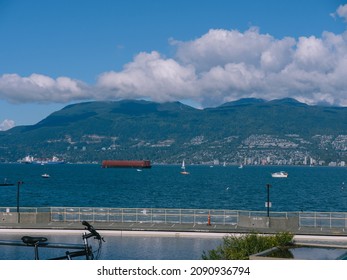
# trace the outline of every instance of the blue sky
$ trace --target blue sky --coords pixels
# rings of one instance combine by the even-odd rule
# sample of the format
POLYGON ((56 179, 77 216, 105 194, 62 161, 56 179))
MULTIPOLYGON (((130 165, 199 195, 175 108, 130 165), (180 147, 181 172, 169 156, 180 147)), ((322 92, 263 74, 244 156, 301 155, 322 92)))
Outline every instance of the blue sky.
POLYGON ((215 0, 211 1, 195 0, 186 1, 176 0, 113 0, 72 0, 0 0, 0 131, 16 125, 27 125, 36 123, 51 113, 62 108, 68 104, 92 100, 144 99, 162 102, 178 100, 199 107, 217 106, 225 102, 247 97, 270 99, 291 97, 310 104, 327 104, 347 106, 347 1, 331 0, 215 0))

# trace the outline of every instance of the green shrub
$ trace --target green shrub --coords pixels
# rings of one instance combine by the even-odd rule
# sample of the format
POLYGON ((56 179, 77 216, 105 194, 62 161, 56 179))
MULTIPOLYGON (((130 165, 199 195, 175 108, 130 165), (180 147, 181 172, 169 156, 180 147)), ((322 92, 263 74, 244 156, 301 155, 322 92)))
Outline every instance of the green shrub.
POLYGON ((233 235, 227 236, 223 238, 223 243, 216 248, 211 250, 207 252, 203 252, 202 258, 206 260, 244 260, 249 259, 249 256, 274 247, 280 247, 285 246, 292 242, 293 234, 287 232, 283 232, 272 235, 263 235, 252 232, 253 233, 238 235, 233 235))

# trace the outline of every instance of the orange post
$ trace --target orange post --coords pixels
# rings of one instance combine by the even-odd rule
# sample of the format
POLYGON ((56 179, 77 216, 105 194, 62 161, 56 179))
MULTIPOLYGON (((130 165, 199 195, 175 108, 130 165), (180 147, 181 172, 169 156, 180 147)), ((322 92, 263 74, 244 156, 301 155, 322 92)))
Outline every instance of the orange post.
POLYGON ((208 214, 208 218, 207 225, 210 226, 211 226, 211 220, 210 213, 208 214))

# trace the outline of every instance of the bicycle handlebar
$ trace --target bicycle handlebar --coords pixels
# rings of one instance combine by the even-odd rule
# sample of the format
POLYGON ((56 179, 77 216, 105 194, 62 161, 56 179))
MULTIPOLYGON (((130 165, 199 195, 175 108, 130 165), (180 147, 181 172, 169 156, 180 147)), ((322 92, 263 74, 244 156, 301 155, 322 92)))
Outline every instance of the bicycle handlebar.
POLYGON ((90 234, 88 234, 84 237, 87 238, 89 238, 93 236, 97 239, 100 240, 104 241, 104 240, 100 235, 94 228, 94 227, 87 222, 88 221, 84 221, 83 220, 82 225, 84 225, 89 232, 90 230, 90 234))

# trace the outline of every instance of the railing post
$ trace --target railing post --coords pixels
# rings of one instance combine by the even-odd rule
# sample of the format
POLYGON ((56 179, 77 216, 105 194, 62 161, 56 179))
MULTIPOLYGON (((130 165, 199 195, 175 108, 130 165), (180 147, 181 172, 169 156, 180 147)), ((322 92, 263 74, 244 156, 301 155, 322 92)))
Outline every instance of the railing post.
POLYGON ((330 211, 330 228, 332 228, 332 213, 330 211))

